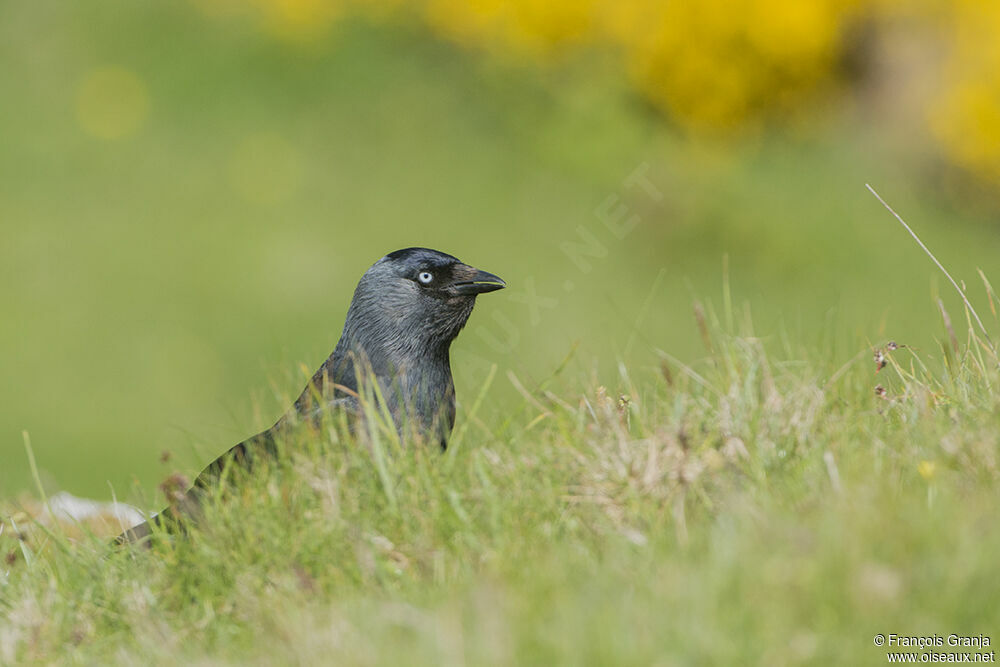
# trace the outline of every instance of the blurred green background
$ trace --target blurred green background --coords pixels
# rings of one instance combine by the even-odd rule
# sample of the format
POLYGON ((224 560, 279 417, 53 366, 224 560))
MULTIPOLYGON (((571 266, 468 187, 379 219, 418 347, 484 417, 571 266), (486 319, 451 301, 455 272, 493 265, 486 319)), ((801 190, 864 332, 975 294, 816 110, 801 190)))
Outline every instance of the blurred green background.
POLYGON ((702 353, 691 307, 693 299, 720 302, 726 262, 735 301, 749 304, 758 334, 774 344, 823 353, 836 367, 876 340, 891 338, 933 351, 943 331, 935 300, 939 294, 958 319, 961 303, 929 261, 863 186, 869 181, 898 209, 988 313, 976 269, 1000 276, 996 159, 1000 152, 1000 105, 991 87, 998 18, 988 3, 931 4, 816 2, 811 14, 766 1, 738 3, 716 20, 681 3, 553 3, 541 9, 530 3, 260 1, 252 3, 0 2, 0 296, 4 325, 0 330, 0 497, 33 488, 21 431, 29 433, 46 487, 99 498, 153 496, 155 484, 175 469, 192 471, 227 447, 272 423, 335 344, 357 278, 388 251, 412 245, 436 247, 506 278, 511 288, 483 299, 453 353, 460 399, 470 400, 493 362, 501 369, 486 413, 503 414, 515 395, 504 375, 511 370, 528 385, 546 379, 575 346, 565 385, 578 393, 590 378, 613 385, 618 360, 639 368, 659 364, 657 348, 690 362, 702 353))

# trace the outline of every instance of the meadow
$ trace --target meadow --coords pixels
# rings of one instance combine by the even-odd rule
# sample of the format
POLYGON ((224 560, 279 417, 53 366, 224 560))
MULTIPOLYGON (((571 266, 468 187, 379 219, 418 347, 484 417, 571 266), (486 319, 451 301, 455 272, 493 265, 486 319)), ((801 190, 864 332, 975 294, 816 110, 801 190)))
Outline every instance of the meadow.
POLYGON ((178 4, 139 8, 113 3, 50 10, 42 3, 5 3, 0 30, 0 267, 4 326, 0 328, 0 511, 0 663, 693 664, 876 664, 886 660, 874 634, 989 634, 998 628, 995 521, 999 403, 996 353, 947 280, 863 184, 870 183, 897 209, 962 284, 994 340, 1000 340, 995 298, 979 276, 1000 277, 995 202, 963 190, 897 128, 846 103, 818 111, 809 127, 763 128, 735 141, 695 139, 668 124, 610 76, 601 58, 540 70, 442 45, 406 24, 347 22, 322 43, 290 48, 239 22, 212 22, 178 4), (270 425, 334 346, 357 277, 382 254, 410 245, 434 246, 503 277, 511 287, 481 302, 452 352, 459 397, 458 442, 444 455, 380 438, 352 444, 336 434, 290 445, 297 453, 212 506, 190 539, 164 540, 152 551, 110 550, 106 535, 32 522, 23 511, 59 491, 160 509, 159 483, 174 473, 189 475, 227 447, 270 425))
POLYGON ((998 432, 997 356, 971 329, 957 356, 933 371, 911 350, 888 345, 879 364, 837 368, 826 362, 769 356, 745 321, 735 333, 708 314, 703 323, 708 354, 698 368, 666 362, 653 374, 621 366, 613 392, 602 385, 561 396, 542 385, 525 388, 521 404, 504 419, 479 417, 491 386, 485 383, 446 454, 398 441, 394 428, 377 421, 358 441, 335 426, 287 437, 281 462, 232 479, 231 491, 217 494, 186 537, 157 535, 152 549, 110 547, 105 538, 27 524, 21 542, 0 535, 10 555, 1 588, 0 658, 6 663, 263 664, 882 664, 889 649, 874 645, 876 635, 993 637, 998 619, 995 514, 998 432), (880 366, 878 391, 872 391, 872 365, 880 366))

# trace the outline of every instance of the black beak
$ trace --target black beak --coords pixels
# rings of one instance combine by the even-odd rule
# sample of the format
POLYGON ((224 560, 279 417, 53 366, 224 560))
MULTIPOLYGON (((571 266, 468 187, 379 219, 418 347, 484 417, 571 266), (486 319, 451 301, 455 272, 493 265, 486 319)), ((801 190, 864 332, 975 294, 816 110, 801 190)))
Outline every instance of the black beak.
POLYGON ((476 272, 470 280, 466 280, 453 283, 453 287, 454 291, 461 295, 476 295, 491 292, 502 289, 506 286, 505 281, 493 274, 485 271, 475 270, 476 272))

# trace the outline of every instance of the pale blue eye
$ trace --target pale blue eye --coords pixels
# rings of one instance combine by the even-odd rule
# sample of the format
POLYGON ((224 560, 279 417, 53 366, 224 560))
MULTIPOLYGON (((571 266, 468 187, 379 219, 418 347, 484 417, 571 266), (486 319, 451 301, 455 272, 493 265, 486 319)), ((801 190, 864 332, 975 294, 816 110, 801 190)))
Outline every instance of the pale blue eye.
POLYGON ((418 274, 418 280, 424 284, 428 284, 432 282, 434 277, 430 272, 425 271, 418 274))

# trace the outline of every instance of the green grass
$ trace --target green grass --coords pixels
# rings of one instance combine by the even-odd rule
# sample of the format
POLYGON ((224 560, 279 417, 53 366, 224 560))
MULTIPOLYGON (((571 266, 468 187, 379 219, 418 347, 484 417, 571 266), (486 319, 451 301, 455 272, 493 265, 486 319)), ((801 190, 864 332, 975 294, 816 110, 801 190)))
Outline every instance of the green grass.
MULTIPOLYGON (((25 525, 27 561, 19 556, 0 579, 0 662, 274 664, 882 664, 886 650, 872 646, 874 634, 994 634, 1000 620, 996 565, 1000 536, 994 529, 1000 443, 1000 379, 995 352, 974 335, 958 357, 895 349, 877 377, 867 351, 845 369, 817 357, 769 353, 745 322, 737 335, 709 315, 705 324, 707 356, 694 367, 667 363, 658 371, 624 367, 598 385, 559 395, 541 386, 526 387, 520 407, 503 421, 485 422, 464 412, 468 428, 451 452, 394 444, 391 437, 344 439, 335 428, 289 436, 282 461, 234 482, 237 491, 216 495, 187 539, 159 535, 153 549, 110 549, 102 538, 72 541, 25 525)), ((9 533, 0 538, 4 553, 17 548, 9 533)))
POLYGON ((188 3, 146 5, 110 0, 61 6, 0 1, 0 310, 0 509, 0 663, 515 664, 882 664, 874 634, 989 634, 999 626, 996 513, 1000 408, 996 357, 966 332, 961 300, 863 185, 869 181, 900 212, 961 282, 992 332, 998 328, 974 269, 1000 275, 995 211, 951 198, 919 138, 898 138, 847 103, 811 125, 716 145, 680 135, 636 102, 599 62, 571 63, 542 72, 457 51, 408 26, 346 22, 323 43, 303 50, 272 41, 242 22, 202 18, 188 3), (452 452, 382 449, 300 433, 286 445, 295 453, 212 505, 189 540, 165 540, 153 550, 109 550, 105 538, 71 538, 10 513, 21 500, 61 491, 161 508, 156 485, 171 473, 196 471, 226 448, 274 422, 333 347, 358 277, 379 255, 410 244, 438 247, 506 278, 509 289, 482 299, 454 350, 461 442, 452 452), (111 64, 132 70, 148 88, 149 116, 135 135, 107 142, 85 133, 76 116, 77 90, 90 71, 111 64), (634 231, 618 240, 595 214, 613 196, 639 218, 634 231), (584 228, 608 251, 583 269, 562 251, 584 228), (871 345, 905 344, 875 376, 871 345), (940 296, 960 336, 955 349, 937 309, 940 296), (626 182, 641 167, 662 199, 626 182), (696 300, 722 293, 719 320, 696 300))

